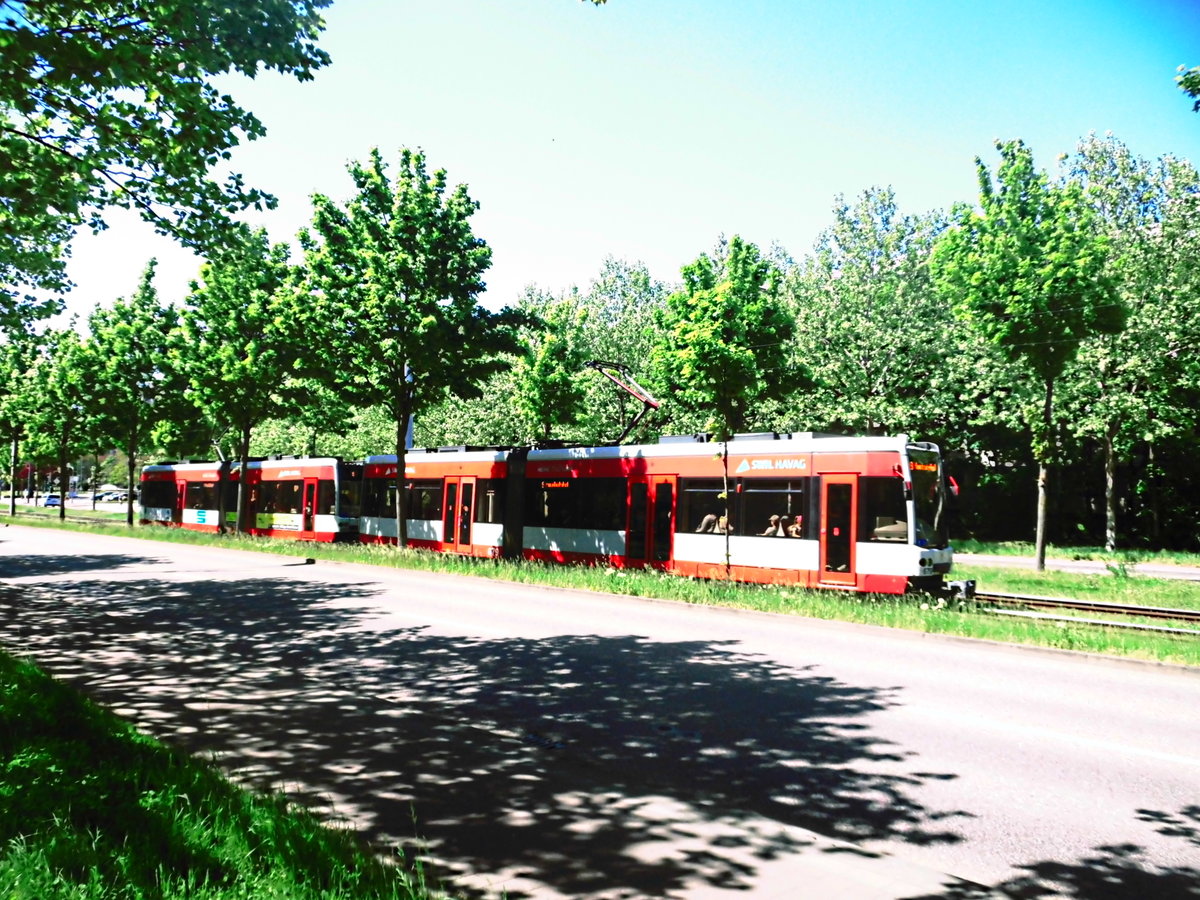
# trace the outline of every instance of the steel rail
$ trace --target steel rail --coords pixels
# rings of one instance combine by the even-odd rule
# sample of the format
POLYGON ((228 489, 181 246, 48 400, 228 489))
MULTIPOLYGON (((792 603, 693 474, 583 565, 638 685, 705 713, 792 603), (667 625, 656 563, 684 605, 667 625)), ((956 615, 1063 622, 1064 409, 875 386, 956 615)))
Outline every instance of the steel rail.
MULTIPOLYGON (((1031 610, 1048 609, 1072 610, 1089 613, 1123 617, 1137 617, 1200 624, 1200 611, 1116 603, 1111 602, 989 592, 977 592, 974 599, 978 603, 995 605, 995 611, 1010 615, 1018 612, 1004 607, 1020 607, 1031 610)), ((1029 613, 1030 617, 1107 625, 1195 634, 1200 634, 1198 631, 1126 622, 1065 616, 1052 618, 1043 613, 1029 613)))

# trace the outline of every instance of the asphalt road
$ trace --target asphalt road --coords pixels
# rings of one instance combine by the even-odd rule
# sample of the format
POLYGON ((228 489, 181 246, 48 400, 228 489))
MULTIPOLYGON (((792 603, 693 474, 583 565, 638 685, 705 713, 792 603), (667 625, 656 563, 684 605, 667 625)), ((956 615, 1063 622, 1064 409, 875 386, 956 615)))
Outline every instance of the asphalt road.
POLYGON ((435 873, 484 892, 514 897, 907 896, 966 898, 983 893, 967 882, 909 877, 928 868, 1019 897, 1200 897, 1200 672, 851 626, 451 577, 324 564, 300 565, 277 557, 13 527, 0 530, 0 642, 29 654, 152 732, 219 761, 250 783, 289 791, 382 841, 431 858, 435 873), (840 888, 838 879, 857 866, 873 867, 876 892, 840 888))

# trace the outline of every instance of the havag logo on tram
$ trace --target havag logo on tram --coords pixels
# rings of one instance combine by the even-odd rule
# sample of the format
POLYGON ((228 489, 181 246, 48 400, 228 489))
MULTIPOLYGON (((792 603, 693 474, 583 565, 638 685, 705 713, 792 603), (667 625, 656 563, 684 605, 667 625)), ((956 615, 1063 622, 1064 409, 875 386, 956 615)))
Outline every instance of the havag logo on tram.
POLYGON ((748 471, 807 470, 807 459, 781 458, 774 459, 743 459, 733 474, 742 474, 748 471))

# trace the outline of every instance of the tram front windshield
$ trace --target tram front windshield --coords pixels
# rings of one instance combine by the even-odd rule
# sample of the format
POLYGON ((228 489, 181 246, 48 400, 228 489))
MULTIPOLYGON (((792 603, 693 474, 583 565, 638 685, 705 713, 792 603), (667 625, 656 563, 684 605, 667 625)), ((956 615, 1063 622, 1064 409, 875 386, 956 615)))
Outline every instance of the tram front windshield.
POLYGON ((909 446, 909 459, 917 524, 917 544, 933 548, 944 548, 949 544, 946 493, 941 471, 940 454, 936 447, 923 447, 909 446))

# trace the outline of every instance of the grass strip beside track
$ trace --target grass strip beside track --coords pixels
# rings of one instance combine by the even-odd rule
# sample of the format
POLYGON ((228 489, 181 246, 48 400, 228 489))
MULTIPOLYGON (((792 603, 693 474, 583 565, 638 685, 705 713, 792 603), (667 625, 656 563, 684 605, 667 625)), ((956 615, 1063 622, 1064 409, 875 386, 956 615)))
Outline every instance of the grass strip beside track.
POLYGON ((419 876, 376 859, 349 833, 324 827, 313 816, 278 797, 252 794, 230 783, 213 768, 162 745, 28 663, 0 651, 0 895, 15 900, 108 900, 151 897, 166 900, 228 900, 263 896, 285 900, 337 900, 353 898, 428 898, 419 876))
MULTIPOLYGON (((293 557, 304 557, 457 574, 706 605, 730 607, 1021 644, 1025 644, 1195 666, 1200 666, 1200 640, 1190 637, 1123 632, 1074 623, 1052 623, 992 616, 976 611, 972 604, 948 604, 917 595, 898 597, 695 580, 650 571, 618 570, 606 567, 559 566, 517 561, 484 560, 378 545, 302 543, 284 540, 204 534, 175 528, 80 525, 20 521, 24 524, 186 544, 253 550, 293 557)), ((974 578, 988 590, 1065 597, 1080 596, 1113 602, 1200 609, 1200 584, 1118 574, 1087 575, 994 568, 956 567, 955 578, 974 578)))
MULTIPOLYGON (((1096 546, 1063 546, 1047 545, 1047 559, 1084 560, 1112 563, 1115 568, 1138 563, 1153 563, 1165 565, 1200 566, 1200 554, 1170 551, 1156 551, 1144 549, 1119 549, 1112 551, 1096 546)), ((1032 558, 1035 554, 1035 545, 1028 542, 983 542, 970 539, 957 539, 953 542, 956 550, 962 553, 973 553, 998 556, 1016 556, 1032 558)))

